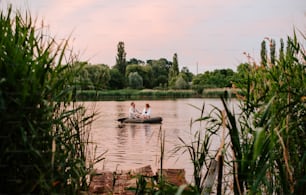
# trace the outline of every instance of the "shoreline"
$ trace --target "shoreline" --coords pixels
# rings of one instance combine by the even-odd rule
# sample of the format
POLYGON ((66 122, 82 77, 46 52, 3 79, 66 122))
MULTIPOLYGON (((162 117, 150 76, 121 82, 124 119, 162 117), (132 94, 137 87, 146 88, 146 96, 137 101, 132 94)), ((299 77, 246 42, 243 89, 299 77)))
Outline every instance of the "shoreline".
POLYGON ((169 99, 190 98, 220 98, 226 94, 230 97, 235 98, 238 90, 231 88, 215 88, 211 89, 204 89, 202 94, 198 94, 193 90, 153 90, 149 89, 137 90, 128 89, 114 90, 76 90, 76 101, 111 101, 116 100, 114 101, 135 100, 165 100, 169 99))

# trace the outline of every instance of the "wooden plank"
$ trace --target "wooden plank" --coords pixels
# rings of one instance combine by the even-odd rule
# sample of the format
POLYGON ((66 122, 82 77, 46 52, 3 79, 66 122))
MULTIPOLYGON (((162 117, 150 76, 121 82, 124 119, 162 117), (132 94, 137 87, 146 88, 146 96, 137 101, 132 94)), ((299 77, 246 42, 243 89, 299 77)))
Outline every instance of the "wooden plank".
POLYGON ((209 195, 212 191, 212 189, 216 175, 217 175, 218 171, 217 166, 218 168, 218 161, 217 161, 214 159, 212 159, 212 160, 209 167, 208 174, 205 180, 203 186, 202 184, 203 188, 203 191, 202 189, 201 195, 209 195))

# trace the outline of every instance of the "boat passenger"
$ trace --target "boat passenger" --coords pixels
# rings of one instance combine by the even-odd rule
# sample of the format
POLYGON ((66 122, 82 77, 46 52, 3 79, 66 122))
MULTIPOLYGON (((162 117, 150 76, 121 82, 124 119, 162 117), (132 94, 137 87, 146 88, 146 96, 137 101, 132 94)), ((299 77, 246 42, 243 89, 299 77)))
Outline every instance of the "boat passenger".
POLYGON ((131 105, 129 109, 129 118, 139 118, 140 113, 137 109, 134 102, 130 102, 132 103, 129 105, 131 105))
POLYGON ((145 109, 144 107, 141 117, 142 115, 142 118, 146 119, 150 118, 151 113, 151 109, 149 104, 148 103, 145 105, 145 109))

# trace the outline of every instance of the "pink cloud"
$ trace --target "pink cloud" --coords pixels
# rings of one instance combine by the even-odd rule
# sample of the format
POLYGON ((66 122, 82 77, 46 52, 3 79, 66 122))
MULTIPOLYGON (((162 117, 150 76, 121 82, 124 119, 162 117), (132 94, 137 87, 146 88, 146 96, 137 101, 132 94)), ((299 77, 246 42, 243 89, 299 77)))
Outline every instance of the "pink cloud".
MULTIPOLYGON (((205 67, 217 65, 224 66, 236 65, 239 59, 243 59, 242 51, 250 52, 257 51, 262 40, 266 35, 272 38, 284 37, 292 32, 293 26, 298 25, 303 25, 305 20, 305 10, 306 2, 302 0, 291 1, 287 0, 280 1, 274 0, 268 1, 260 0, 256 1, 234 0, 230 2, 224 0, 216 1, 205 1, 199 0, 189 1, 177 0, 157 1, 127 0, 123 1, 115 0, 111 1, 101 0, 47 0, 33 1, 27 0, 28 8, 49 24, 50 32, 58 38, 67 38, 72 32, 73 45, 75 50, 79 51, 82 59, 89 60, 93 63, 104 63, 114 65, 117 50, 116 46, 119 41, 124 41, 127 53, 127 58, 135 57, 143 60, 164 57, 171 60, 174 53, 178 53, 180 66, 189 65, 194 67, 197 62, 205 67)), ((6 0, 16 5, 25 5, 24 1, 16 0, 6 0)), ((302 26, 302 32, 306 26, 302 26)))

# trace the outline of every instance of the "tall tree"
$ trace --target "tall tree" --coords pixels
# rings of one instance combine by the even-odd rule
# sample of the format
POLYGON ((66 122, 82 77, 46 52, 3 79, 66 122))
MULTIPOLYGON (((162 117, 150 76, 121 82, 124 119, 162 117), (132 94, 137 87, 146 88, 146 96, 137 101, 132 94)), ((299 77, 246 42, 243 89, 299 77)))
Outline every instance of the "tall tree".
POLYGON ((169 75, 169 84, 170 86, 174 84, 175 84, 175 82, 179 73, 179 69, 178 64, 177 54, 175 53, 173 57, 173 62, 171 68, 170 66, 169 75))
POLYGON ((118 43, 117 48, 117 53, 116 62, 115 69, 116 67, 123 76, 124 76, 126 71, 126 54, 124 45, 124 41, 123 43, 122 41, 118 43))
POLYGON ((177 53, 175 53, 173 57, 173 61, 172 65, 170 69, 170 76, 171 78, 176 77, 179 73, 179 69, 178 62, 177 53))

